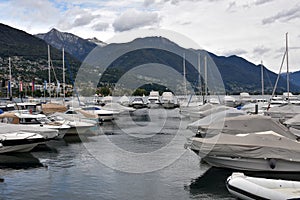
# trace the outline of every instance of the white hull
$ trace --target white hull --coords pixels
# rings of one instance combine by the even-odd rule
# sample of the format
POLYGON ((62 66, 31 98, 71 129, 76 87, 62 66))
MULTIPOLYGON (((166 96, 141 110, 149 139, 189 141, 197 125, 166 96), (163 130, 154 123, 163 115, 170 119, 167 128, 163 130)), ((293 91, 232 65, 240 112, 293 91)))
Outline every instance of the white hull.
POLYGON ((221 157, 213 156, 209 156, 202 159, 212 166, 223 168, 227 168, 245 171, 261 171, 280 172, 300 172, 300 162, 276 159, 274 160, 264 159, 242 158, 221 157))
POLYGON ((114 114, 109 114, 101 115, 103 114, 98 114, 99 120, 102 121, 110 121, 114 120, 114 114))
POLYGON ((62 128, 58 129, 59 133, 58 131, 58 137, 56 138, 62 139, 68 131, 70 128, 62 128))
POLYGON ((39 144, 41 143, 33 143, 31 144, 25 144, 19 145, 9 146, 5 146, 0 148, 0 153, 18 152, 28 152, 30 151, 39 144))
POLYGON ((240 199, 248 200, 265 199, 279 200, 286 199, 300 199, 300 192, 299 188, 300 186, 300 182, 294 181, 271 179, 251 177, 246 176, 242 173, 234 173, 226 180, 226 186, 229 192, 240 199))
POLYGON ((91 127, 73 127, 71 128, 67 131, 65 135, 81 135, 86 133, 90 128, 91 127))

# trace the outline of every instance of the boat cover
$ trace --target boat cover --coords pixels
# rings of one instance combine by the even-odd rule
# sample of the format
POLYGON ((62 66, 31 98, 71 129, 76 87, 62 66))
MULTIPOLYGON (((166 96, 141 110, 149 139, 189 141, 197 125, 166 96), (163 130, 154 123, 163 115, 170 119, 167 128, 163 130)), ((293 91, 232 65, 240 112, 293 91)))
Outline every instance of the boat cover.
POLYGON ((266 110, 265 115, 270 116, 274 118, 284 118, 284 119, 293 117, 294 116, 297 114, 300 114, 300 107, 299 105, 291 104, 284 104, 284 105, 272 107, 267 111, 266 110))
POLYGON ((189 128, 196 128, 203 127, 207 128, 208 127, 212 124, 220 120, 224 120, 226 116, 227 117, 233 117, 242 115, 246 115, 247 113, 243 111, 235 109, 236 108, 230 108, 227 110, 225 110, 218 112, 212 114, 198 120, 194 122, 189 124, 188 127, 189 128))
POLYGON ((192 138, 189 144, 186 145, 191 149, 198 151, 201 157, 212 156, 236 157, 247 158, 276 159, 280 159, 292 161, 300 161, 300 144, 299 142, 280 135, 273 131, 265 131, 267 132, 248 133, 232 135, 226 134, 220 134, 210 138, 192 138))
POLYGON ((223 119, 217 120, 210 124, 209 127, 202 127, 208 129, 207 131, 207 135, 209 135, 210 131, 213 131, 218 130, 218 133, 222 132, 223 133, 231 134, 246 133, 251 133, 258 132, 267 131, 271 130, 279 134, 289 138, 292 139, 297 139, 297 136, 290 132, 287 127, 269 117, 270 116, 254 115, 239 115, 241 116, 231 117, 227 117, 223 119))
POLYGON ((300 114, 295 115, 293 118, 288 119, 283 123, 289 126, 299 126, 300 124, 300 114))

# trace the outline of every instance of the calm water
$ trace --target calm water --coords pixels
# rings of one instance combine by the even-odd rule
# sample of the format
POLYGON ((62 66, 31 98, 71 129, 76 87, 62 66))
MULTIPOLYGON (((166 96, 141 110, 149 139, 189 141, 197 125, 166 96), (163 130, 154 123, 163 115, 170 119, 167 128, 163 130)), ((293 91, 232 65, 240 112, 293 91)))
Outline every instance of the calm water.
POLYGON ((42 148, 29 154, 6 155, 0 158, 3 161, 21 162, 18 167, 15 163, 11 164, 19 169, 2 168, 0 176, 5 181, 0 184, 0 199, 133 199, 234 199, 226 190, 224 182, 231 172, 226 170, 215 169, 200 163, 198 156, 183 147, 187 137, 193 135, 185 127, 189 120, 179 116, 178 110, 141 110, 132 115, 121 116, 113 123, 105 122, 95 136, 83 138, 83 142, 74 137, 59 141, 52 141, 46 145, 50 148, 42 148), (27 164, 32 166, 41 164, 47 167, 34 167, 28 168, 27 164))

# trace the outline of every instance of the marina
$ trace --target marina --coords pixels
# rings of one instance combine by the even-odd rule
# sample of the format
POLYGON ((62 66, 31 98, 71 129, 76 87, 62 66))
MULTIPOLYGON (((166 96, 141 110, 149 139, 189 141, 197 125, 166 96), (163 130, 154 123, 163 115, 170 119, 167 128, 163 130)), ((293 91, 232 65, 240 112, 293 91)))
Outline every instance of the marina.
POLYGON ((39 2, 28 0, 23 2, 11 1, 0 2, 2 21, 0 25, 0 200, 42 199, 49 200, 55 199, 148 200, 195 200, 215 200, 300 199, 300 104, 299 35, 297 30, 299 17, 295 11, 299 10, 298 2, 259 0, 249 2, 170 0, 150 0, 115 2, 111 0, 99 1, 47 1, 39 2))
MULTIPOLYGON (((62 112, 58 112, 48 115, 49 121, 56 121, 65 124, 65 120, 74 122, 74 131, 62 137, 40 141, 33 147, 26 149, 27 153, 17 153, 18 149, 8 154, 4 153, 0 154, 1 177, 3 181, 0 186, 4 199, 18 199, 22 193, 26 193, 24 185, 30 185, 33 191, 39 191, 34 195, 28 194, 30 199, 68 199, 71 195, 73 199, 91 198, 114 199, 236 199, 226 187, 226 181, 232 172, 241 172, 256 177, 260 177, 299 181, 300 177, 295 174, 291 174, 299 171, 297 152, 299 146, 295 140, 298 136, 289 131, 287 127, 276 119, 272 120, 269 116, 253 114, 231 107, 220 107, 199 104, 200 109, 192 103, 190 111, 184 104, 185 114, 181 112, 180 108, 166 109, 161 105, 143 107, 136 109, 120 105, 117 101, 122 97, 114 97, 112 102, 107 103, 106 107, 115 112, 112 119, 103 121, 87 118, 94 115, 98 120, 97 112, 90 111, 88 116, 79 113, 80 108, 75 108, 62 112), (261 153, 255 150, 251 153, 242 146, 247 140, 247 146, 257 147, 261 145, 261 153), (185 113, 194 111, 205 110, 206 114, 199 115, 198 119, 185 113), (206 144, 198 146, 195 141, 206 144), (79 128, 89 123, 87 128, 79 128), (216 155, 221 152, 220 157, 207 155, 216 155), (269 139, 264 142, 266 135, 269 139), (221 136, 215 135, 221 132, 221 136), (226 150, 227 144, 230 150, 226 150), (243 127, 246 122, 247 126, 243 127)), ((31 130, 26 124, 7 124, 2 121, 1 126, 15 126, 10 128, 12 133, 19 130, 27 131, 29 135, 31 130)), ((31 129, 37 134, 52 130, 45 127, 45 130, 31 129)), ((287 120, 288 125, 297 128, 296 117, 292 123, 287 120)), ((7 111, 0 115, 4 116, 19 111, 7 111)), ((254 100, 261 97, 253 96, 254 100)))

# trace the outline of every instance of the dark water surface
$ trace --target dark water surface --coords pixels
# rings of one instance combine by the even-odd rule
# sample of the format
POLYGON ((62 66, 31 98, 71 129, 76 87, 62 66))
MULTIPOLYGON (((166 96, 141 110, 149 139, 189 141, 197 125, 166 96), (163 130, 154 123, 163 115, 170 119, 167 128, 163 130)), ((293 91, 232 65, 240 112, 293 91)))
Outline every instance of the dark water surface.
POLYGON ((12 160, 20 165, 9 165, 15 169, 2 167, 0 175, 4 180, 0 185, 0 199, 119 199, 129 199, 133 200, 150 199, 234 199, 227 191, 225 187, 225 180, 232 172, 219 169, 209 169, 209 166, 200 163, 199 157, 192 152, 184 149, 185 139, 193 134, 184 129, 190 121, 179 116, 178 110, 171 110, 167 111, 158 109, 159 110, 143 110, 130 115, 121 116, 113 123, 104 123, 96 136, 86 138, 82 137, 83 143, 77 138, 72 137, 59 141, 52 141, 47 144, 48 148, 41 148, 37 151, 27 154, 9 155, 9 158, 0 156, 0 160, 12 160), (39 166, 41 164, 47 167, 39 166))

